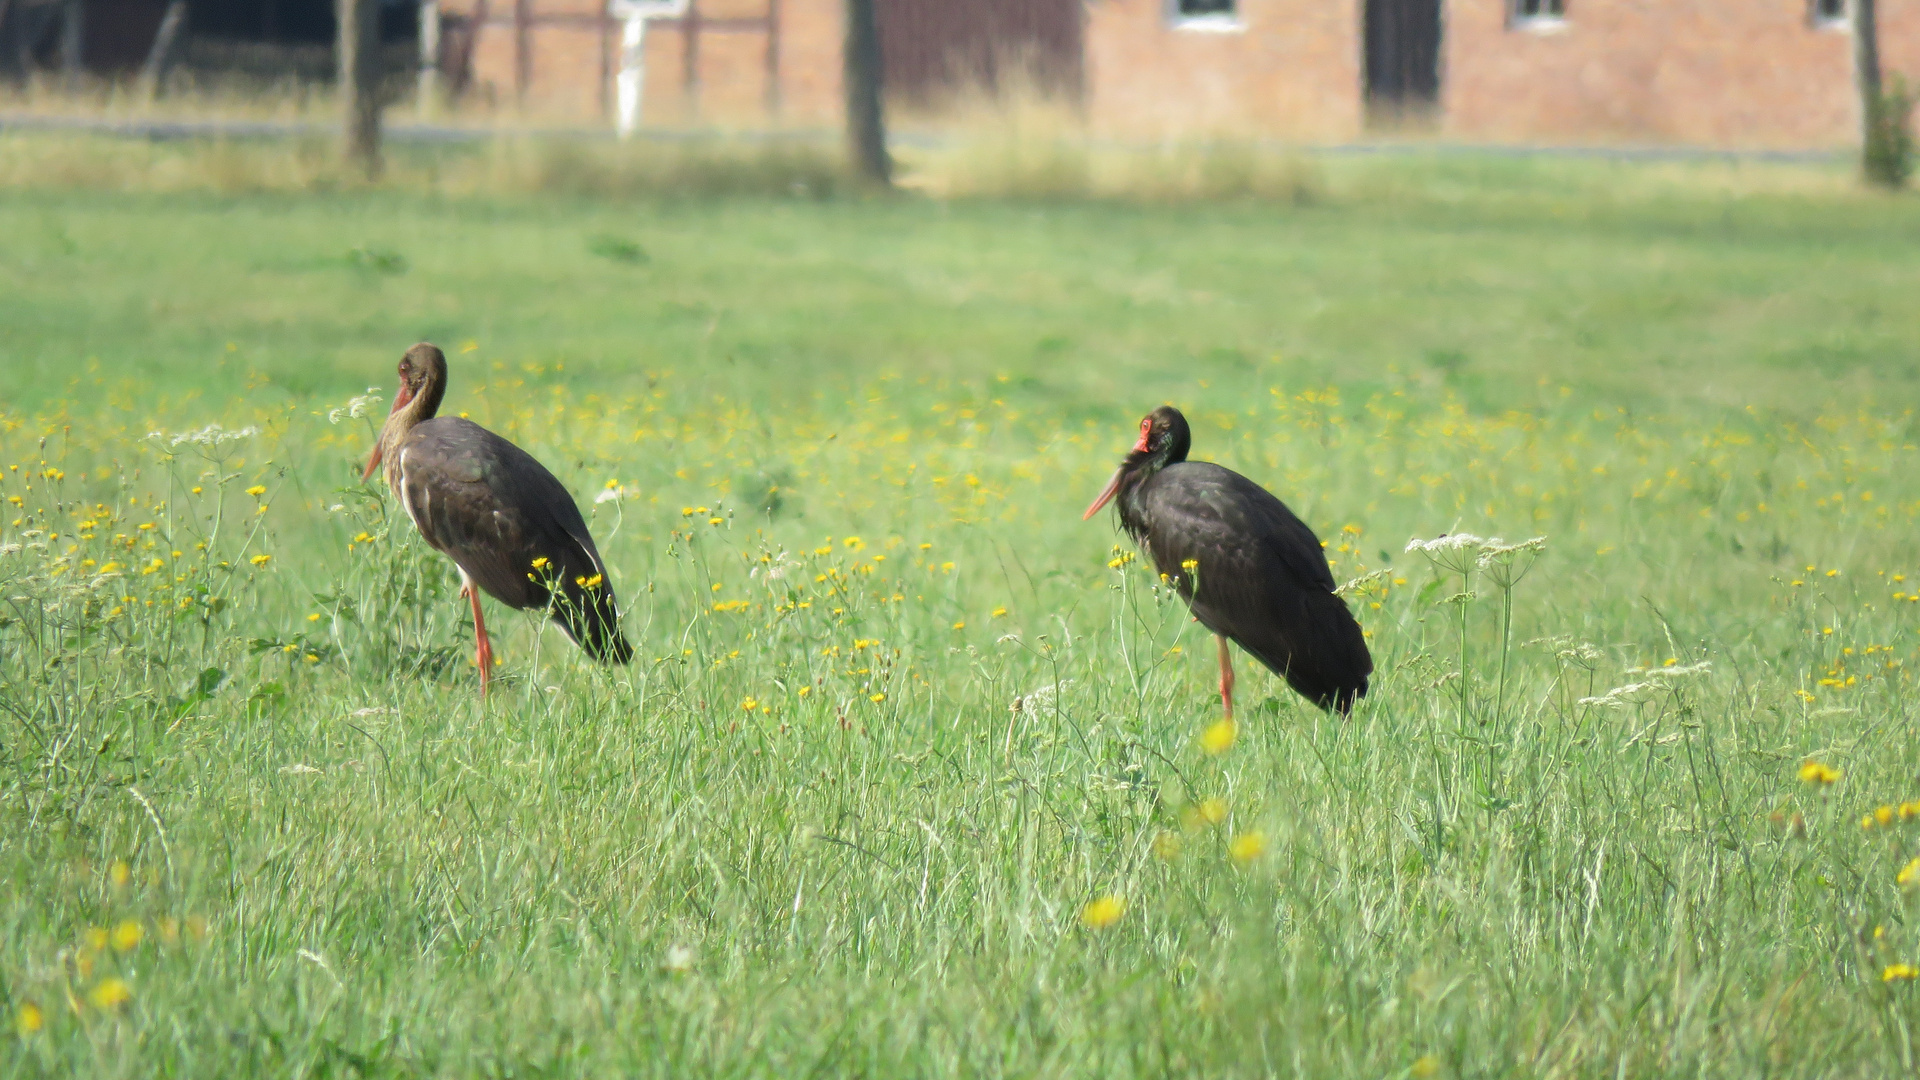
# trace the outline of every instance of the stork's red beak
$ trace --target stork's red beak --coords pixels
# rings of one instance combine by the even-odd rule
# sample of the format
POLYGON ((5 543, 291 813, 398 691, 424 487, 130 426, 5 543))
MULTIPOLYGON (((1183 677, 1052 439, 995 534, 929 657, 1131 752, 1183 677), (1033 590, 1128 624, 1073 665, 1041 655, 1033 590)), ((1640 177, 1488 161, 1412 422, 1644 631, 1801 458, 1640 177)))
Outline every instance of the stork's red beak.
POLYGON ((1124 465, 1115 471, 1110 481, 1084 513, 1083 520, 1089 519, 1102 509, 1114 496, 1117 492, 1127 471, 1124 465))
MULTIPOLYGON (((389 415, 390 417, 408 404, 413 398, 413 391, 403 383, 397 390, 389 415)), ((362 475, 363 481, 371 477, 382 461, 382 453, 380 444, 377 440, 362 475)))
MULTIPOLYGON (((1117 492, 1128 469, 1128 465, 1133 463, 1131 458, 1117 470, 1110 481, 1099 495, 1083 514, 1083 520, 1089 519, 1109 502, 1117 492)), ((1152 421, 1150 416, 1141 421, 1139 438, 1132 449, 1132 455, 1140 455, 1148 452, 1152 421)))

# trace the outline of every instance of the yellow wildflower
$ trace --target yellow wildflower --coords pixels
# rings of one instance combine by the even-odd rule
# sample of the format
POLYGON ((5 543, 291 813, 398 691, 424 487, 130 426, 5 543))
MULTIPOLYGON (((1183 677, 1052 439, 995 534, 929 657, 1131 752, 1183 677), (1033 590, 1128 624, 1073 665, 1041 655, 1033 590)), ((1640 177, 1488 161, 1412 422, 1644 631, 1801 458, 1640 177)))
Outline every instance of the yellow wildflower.
POLYGON ((1887 966, 1883 971, 1882 976, 1883 982, 1910 981, 1920 976, 1920 969, 1908 963, 1898 963, 1887 966))
POLYGON ((1181 561, 1181 569, 1189 573, 1196 571, 1198 567, 1198 563, 1197 559, 1189 559, 1181 561))
POLYGON ((740 707, 745 711, 751 711, 757 707, 759 703, 754 697, 748 696, 743 699, 740 707))
POLYGON ((1008 609, 1002 606, 1003 607, 996 607, 991 613, 991 617, 995 618, 999 618, 1004 616, 1008 613, 1008 609))
POLYGON ((1907 864, 1896 876, 1896 883, 1904 887, 1920 883, 1920 857, 1916 857, 1907 864))
POLYGON ((257 498, 264 495, 268 489, 262 485, 255 485, 246 489, 246 494, 257 498))
POLYGON ((1125 901, 1115 896, 1107 895, 1089 902, 1081 910, 1081 922, 1090 929, 1102 930, 1111 926, 1122 918, 1126 909, 1125 901))
POLYGON ((109 977, 100 981, 88 995, 89 1002, 99 1009, 110 1009, 125 1003, 132 998, 131 988, 124 980, 116 977, 109 977))
POLYGON ((271 561, 272 555, 261 553, 250 558, 250 563, 256 567, 260 567, 265 565, 271 561))
POLYGON ((843 546, 854 551, 861 551, 866 545, 860 536, 848 536, 843 541, 843 546))
POLYGON ((1230 843, 1229 850, 1231 857, 1237 862, 1244 864, 1251 862, 1266 851, 1266 840, 1263 834, 1257 830, 1236 836, 1230 843))
POLYGON ((534 558, 531 564, 533 568, 537 570, 545 568, 549 563, 549 559, 543 556, 534 558))
POLYGON ((16 1013, 15 1028, 18 1035, 24 1037, 40 1031, 44 1025, 44 1014, 37 1004, 29 1001, 21 1004, 16 1013))
POLYGON ((1438 1057, 1432 1054, 1424 1054, 1415 1060, 1409 1067, 1409 1075, 1417 1080, 1426 1080, 1437 1075, 1441 1068, 1441 1063, 1438 1057))
POLYGON ((119 887, 126 885, 130 877, 130 866, 123 860, 115 860, 109 868, 109 876, 114 886, 119 887))
POLYGON ((876 704, 883 702, 886 698, 886 694, 877 692, 869 696, 870 701, 876 704))
POLYGON ((141 924, 134 920, 124 920, 114 928, 111 937, 111 943, 116 951, 124 953, 138 946, 144 936, 141 924))
POLYGON ((1881 805, 1873 811, 1873 815, 1878 824, 1883 826, 1890 825, 1894 817, 1894 808, 1889 805, 1881 805))
POLYGON ((1198 805, 1197 809, 1199 820, 1207 824, 1218 824, 1225 820, 1228 810, 1228 804, 1224 799, 1216 796, 1205 799, 1198 805))
POLYGON ((1205 729, 1200 738, 1201 745, 1207 753, 1216 755, 1226 752, 1237 742, 1237 725, 1231 718, 1220 720, 1205 729))
POLYGON ((1815 760, 1809 759, 1802 764, 1799 770, 1799 778, 1808 783, 1823 785, 1829 785, 1836 782, 1842 778, 1842 772, 1815 760))

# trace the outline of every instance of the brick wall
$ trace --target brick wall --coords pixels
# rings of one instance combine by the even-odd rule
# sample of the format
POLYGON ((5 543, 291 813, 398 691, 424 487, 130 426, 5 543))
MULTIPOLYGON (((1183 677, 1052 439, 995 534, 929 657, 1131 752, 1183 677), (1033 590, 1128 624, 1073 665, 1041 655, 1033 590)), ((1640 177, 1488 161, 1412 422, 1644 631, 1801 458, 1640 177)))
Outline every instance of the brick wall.
POLYGON ((1358 0, 1240 0, 1240 29, 1188 29, 1173 25, 1167 0, 1090 0, 1086 28, 1086 111, 1096 130, 1111 134, 1153 136, 1256 134, 1308 140, 1348 140, 1360 134, 1362 110, 1358 0))
MULTIPOLYGON (((1808 0, 1567 0, 1564 26, 1534 29, 1508 25, 1506 0, 1449 0, 1442 83, 1443 132, 1468 141, 1568 143, 1643 142, 1728 147, 1826 147, 1850 144, 1858 130, 1850 33, 1811 24, 1808 0)), ((1920 0, 1881 0, 1883 49, 1888 61, 1911 65, 1920 49, 1920 0)))
MULTIPOLYGON (((1441 134, 1461 141, 1527 143, 1665 143, 1727 147, 1844 147, 1856 143, 1858 123, 1849 32, 1810 25, 1808 0, 1566 0, 1565 24, 1550 30, 1509 26, 1509 0, 1445 0, 1439 121, 1441 134)), ((1237 27, 1182 28, 1169 19, 1169 0, 1086 0, 1082 103, 1096 132, 1135 137, 1254 135, 1306 141, 1348 141, 1364 135, 1361 0, 1241 0, 1237 27)), ((841 115, 842 0, 695 0, 699 20, 657 21, 648 36, 645 119, 648 124, 833 127, 841 115), (769 70, 770 18, 777 27, 777 54, 769 70)), ((527 113, 600 123, 612 114, 612 73, 618 68, 618 25, 603 18, 604 0, 445 0, 446 11, 475 18, 469 87, 473 100, 527 113), (513 15, 522 4, 529 17, 523 48, 513 15)), ((1920 88, 1920 0, 1880 0, 1883 65, 1920 88)))
MULTIPOLYGON (((691 17, 653 21, 647 34, 643 121, 649 125, 814 126, 837 124, 841 106, 841 0, 694 0, 691 17)), ((474 20, 467 86, 471 101, 536 117, 596 121, 612 117, 614 76, 619 69, 620 24, 603 16, 605 0, 523 0, 524 19, 516 21, 516 0, 443 0, 443 11, 474 20), (521 74, 523 39, 526 70, 521 74)))

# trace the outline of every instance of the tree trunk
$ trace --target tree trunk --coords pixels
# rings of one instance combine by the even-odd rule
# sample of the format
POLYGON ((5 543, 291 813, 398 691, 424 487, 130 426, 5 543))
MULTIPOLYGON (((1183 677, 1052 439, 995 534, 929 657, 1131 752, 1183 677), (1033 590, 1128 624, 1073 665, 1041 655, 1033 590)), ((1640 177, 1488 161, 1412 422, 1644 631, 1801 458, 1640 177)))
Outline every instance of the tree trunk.
POLYGON ((379 54, 379 0, 338 0, 338 34, 337 38, 338 86, 342 115, 344 153, 349 164, 360 169, 369 180, 377 179, 381 171, 381 118, 379 54))
POLYGON ((1881 97, 1882 84, 1878 45, 1876 0, 1852 0, 1854 17, 1854 38, 1857 85, 1866 112, 1870 113, 1881 97))
POLYGON ((187 0, 173 0, 167 7, 141 71, 139 82, 147 98, 157 97, 161 91, 171 62, 173 47, 187 13, 187 0))
POLYGON ((844 46, 844 72, 848 147, 856 176, 882 188, 891 184, 892 164, 886 145, 882 104, 883 71, 874 0, 846 0, 846 32, 844 46))
POLYGON ((1862 173, 1868 183, 1891 189, 1904 188, 1912 170, 1913 138, 1910 127, 1913 99, 1907 87, 1897 79, 1892 93, 1883 86, 1878 45, 1877 14, 1875 0, 1853 0, 1855 62, 1862 117, 1862 173))

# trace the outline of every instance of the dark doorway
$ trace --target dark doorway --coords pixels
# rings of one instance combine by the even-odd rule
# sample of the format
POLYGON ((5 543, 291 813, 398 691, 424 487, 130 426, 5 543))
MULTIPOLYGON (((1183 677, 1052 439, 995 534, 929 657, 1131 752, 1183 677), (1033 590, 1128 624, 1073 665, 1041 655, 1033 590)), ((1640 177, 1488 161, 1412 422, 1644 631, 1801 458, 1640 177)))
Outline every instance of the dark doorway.
POLYGON ((1440 47, 1442 31, 1442 0, 1366 0, 1364 29, 1366 93, 1370 119, 1390 122, 1415 121, 1432 116, 1438 102, 1440 79, 1440 47))

